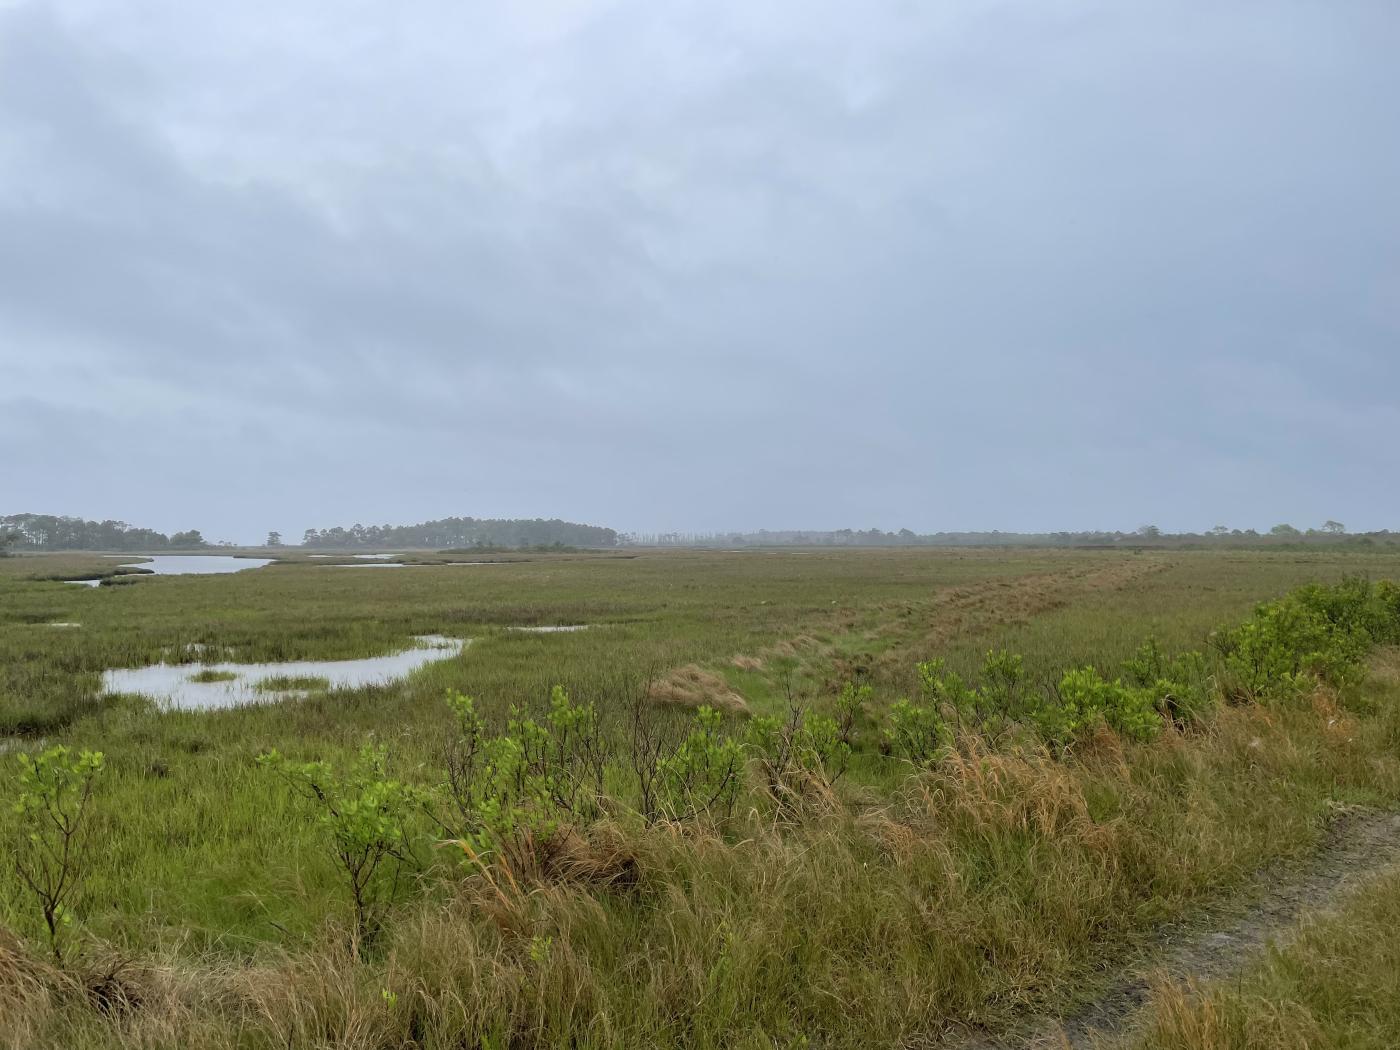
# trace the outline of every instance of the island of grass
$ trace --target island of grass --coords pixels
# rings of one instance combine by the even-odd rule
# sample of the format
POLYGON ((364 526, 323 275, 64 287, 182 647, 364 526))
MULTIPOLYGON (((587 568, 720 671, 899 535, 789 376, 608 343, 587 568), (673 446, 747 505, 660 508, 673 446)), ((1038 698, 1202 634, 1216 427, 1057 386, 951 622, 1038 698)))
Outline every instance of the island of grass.
POLYGON ((258 681, 254 687, 257 691, 268 692, 304 692, 323 691, 329 689, 330 683, 326 677, 312 676, 280 675, 271 677, 258 681))
POLYGON ((190 676, 189 681, 199 683, 207 683, 224 682, 236 680, 238 676, 235 672, 213 669, 204 669, 190 676))

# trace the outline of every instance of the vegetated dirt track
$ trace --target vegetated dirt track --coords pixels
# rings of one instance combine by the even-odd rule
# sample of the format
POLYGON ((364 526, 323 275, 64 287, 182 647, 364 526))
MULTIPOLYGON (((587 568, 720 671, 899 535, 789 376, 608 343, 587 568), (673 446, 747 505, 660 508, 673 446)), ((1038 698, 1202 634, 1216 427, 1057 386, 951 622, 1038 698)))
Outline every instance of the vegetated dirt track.
POLYGON ((1400 814, 1358 810, 1345 811, 1332 825, 1322 849, 1304 859, 1268 866, 1253 879, 1250 886, 1227 902, 1163 930, 1148 951, 1126 966, 1101 996, 1066 1018, 1038 1018, 1017 1030, 997 1036, 982 1033, 949 1041, 946 1045, 957 1050, 1087 1050, 1110 1047, 1132 1031, 1139 1012, 1148 1002, 1153 979, 1213 981, 1235 975, 1256 959, 1267 943, 1287 943, 1301 918, 1331 910, 1352 890, 1400 863, 1400 814))

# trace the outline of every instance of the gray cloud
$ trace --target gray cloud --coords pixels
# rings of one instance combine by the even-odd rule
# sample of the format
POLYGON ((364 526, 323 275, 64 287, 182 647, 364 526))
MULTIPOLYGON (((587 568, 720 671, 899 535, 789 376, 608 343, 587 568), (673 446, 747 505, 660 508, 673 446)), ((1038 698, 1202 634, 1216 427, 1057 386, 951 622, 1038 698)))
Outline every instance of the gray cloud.
POLYGON ((1400 142, 1392 131, 1400 18, 1388 2, 1170 3, 679 5, 571 0, 529 5, 314 3, 56 2, 0 4, 0 442, 0 504, 257 539, 266 528, 478 514, 567 516, 630 528, 814 527, 1017 528, 1249 525, 1338 517, 1356 527, 1400 527, 1394 434, 1400 419, 1400 142))

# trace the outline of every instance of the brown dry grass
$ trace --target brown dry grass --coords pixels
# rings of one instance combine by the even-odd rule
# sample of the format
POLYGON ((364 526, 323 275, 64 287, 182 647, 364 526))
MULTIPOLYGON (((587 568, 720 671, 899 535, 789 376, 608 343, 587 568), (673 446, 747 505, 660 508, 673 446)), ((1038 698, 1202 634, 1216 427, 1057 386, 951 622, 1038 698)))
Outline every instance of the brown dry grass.
POLYGON ((694 664, 690 664, 673 671, 651 684, 649 697, 656 702, 692 709, 707 706, 733 713, 747 712, 746 701, 726 683, 723 678, 694 664))
POLYGON ((0 929, 0 1046, 7 1050, 21 1050, 33 1044, 35 1037, 35 1022, 49 1012, 60 975, 53 967, 33 957, 21 941, 7 931, 0 929))
POLYGON ((1366 750, 1332 739, 1324 702, 1287 711, 1225 708, 1198 734, 1169 733, 1144 746, 1104 738, 1067 761, 1033 749, 997 749, 968 740, 937 770, 907 776, 880 808, 859 810, 834 795, 782 822, 750 811, 726 834, 690 825, 561 832, 538 855, 537 879, 494 884, 468 871, 444 896, 401 909, 370 957, 353 959, 345 930, 328 925, 320 938, 242 965, 185 959, 180 970, 153 966, 126 976, 137 1008, 103 1014, 84 993, 65 1008, 44 970, 16 970, 5 985, 33 1046, 311 1047, 612 1046, 773 1046, 800 1032, 830 1046, 929 1044, 951 1024, 997 1023, 1062 997, 1152 919, 1178 913, 1282 850, 1307 846, 1326 784, 1361 783, 1400 793, 1400 774, 1369 765, 1383 726, 1359 717, 1366 750))

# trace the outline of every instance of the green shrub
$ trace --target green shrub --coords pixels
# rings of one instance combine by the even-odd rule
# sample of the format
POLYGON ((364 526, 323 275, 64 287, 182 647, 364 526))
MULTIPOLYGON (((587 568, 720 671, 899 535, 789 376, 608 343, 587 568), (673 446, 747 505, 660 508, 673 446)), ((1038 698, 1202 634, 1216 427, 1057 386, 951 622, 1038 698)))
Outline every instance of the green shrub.
POLYGON ((924 703, 945 710, 964 727, 979 727, 986 719, 988 713, 977 691, 967 686, 961 676, 946 670, 945 662, 939 658, 917 664, 921 696, 924 703))
MULTIPOLYGON (((848 768, 853 748, 842 728, 841 719, 815 713, 792 701, 786 720, 764 715, 751 719, 746 731, 746 744, 755 758, 765 792, 783 809, 792 812, 815 784, 827 790, 842 777, 848 768)), ((853 690, 846 698, 853 699, 861 694, 853 690)))
POLYGON ((1003 650, 987 652, 982 669, 981 705, 988 717, 1001 716, 1014 719, 1021 716, 1024 709, 1024 673, 1022 656, 1003 650))
POLYGON ((1217 685, 1206 656, 1198 651, 1187 651, 1169 660, 1163 653, 1155 639, 1149 638, 1123 665, 1124 677, 1130 685, 1151 692, 1157 711, 1177 725, 1196 722, 1214 704, 1217 693, 1217 685))
POLYGON ((13 862, 19 879, 35 898, 42 913, 51 950, 56 960, 62 962, 62 942, 73 921, 71 909, 85 872, 89 841, 85 819, 95 780, 104 768, 104 756, 101 752, 81 751, 75 758, 68 747, 54 746, 37 755, 20 754, 19 792, 12 807, 18 818, 13 862))
POLYGON ((1148 639, 1123 665, 1123 677, 1109 682, 1094 668, 1070 669, 1038 699, 1028 699, 1021 657, 1004 651, 989 651, 983 665, 981 685, 974 689, 937 659, 918 664, 921 699, 898 701, 891 710, 885 736, 892 753, 922 766, 934 763, 950 741, 949 722, 994 739, 1015 723, 1029 724, 1046 743, 1062 751, 1104 725, 1135 741, 1149 740, 1162 730, 1163 718, 1182 726, 1199 720, 1221 695, 1234 700, 1278 701, 1301 695, 1319 681, 1339 687, 1355 684, 1365 673, 1367 655, 1376 645, 1400 643, 1400 588, 1388 581, 1375 585, 1354 576, 1332 586, 1306 585, 1277 600, 1258 605, 1245 623, 1212 634, 1215 664, 1203 653, 1193 650, 1168 659, 1154 639, 1148 639))
POLYGON ((1155 638, 1148 638, 1123 665, 1123 676, 1131 683, 1140 687, 1147 687, 1164 678, 1167 661, 1155 638))
POLYGON ((836 701, 836 719, 838 734, 842 743, 853 748, 855 744, 855 730, 863 710, 873 697, 873 687, 867 684, 858 686, 853 682, 848 681, 844 685, 836 701))
POLYGON ((917 702, 903 697, 892 706, 885 734, 890 753, 917 766, 927 767, 932 765, 945 754, 952 742, 952 733, 935 703, 925 701, 917 702))
POLYGON ((1046 742, 1061 750, 1087 737, 1104 724, 1131 739, 1141 741, 1149 740, 1162 729, 1162 720, 1156 709, 1151 689, 1126 685, 1120 680, 1106 681, 1095 668, 1085 667, 1066 672, 1054 690, 1029 710, 1030 719, 1046 742))
POLYGON ((745 751, 741 743, 723 731, 724 716, 714 708, 703 706, 697 711, 691 730, 675 750, 659 759, 660 801, 664 815, 672 819, 692 819, 702 814, 725 819, 731 814, 741 785, 745 751))
POLYGON ((331 852, 344 876, 355 919, 355 950, 376 931, 380 910, 394 898, 403 866, 410 861, 408 819, 423 801, 420 791, 387 776, 387 749, 366 745, 350 768, 340 773, 324 762, 301 763, 290 761, 274 750, 258 756, 258 763, 285 779, 297 793, 317 804, 320 823, 328 836, 331 852))
POLYGON ((538 850, 565 824, 584 824, 600 815, 608 752, 593 703, 575 703, 560 685, 552 689, 549 710, 542 721, 513 707, 503 734, 487 736, 472 697, 450 691, 446 701, 457 717, 458 731, 446 754, 446 793, 456 817, 442 824, 478 863, 501 862, 514 870, 535 862, 538 850))
POLYGON ((1400 599, 1393 584, 1374 585, 1353 576, 1334 586, 1307 585, 1281 598, 1257 606, 1245 624, 1213 634, 1212 643, 1220 659, 1223 689, 1231 700, 1281 701, 1296 697, 1318 680, 1340 687, 1356 683, 1364 675, 1366 654, 1376 645, 1400 642, 1400 599))

